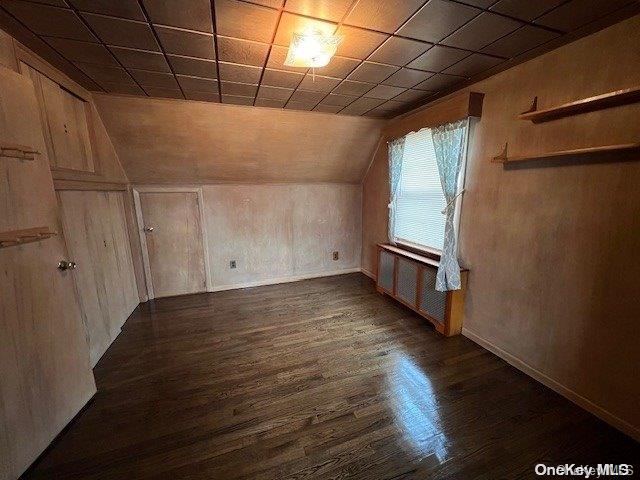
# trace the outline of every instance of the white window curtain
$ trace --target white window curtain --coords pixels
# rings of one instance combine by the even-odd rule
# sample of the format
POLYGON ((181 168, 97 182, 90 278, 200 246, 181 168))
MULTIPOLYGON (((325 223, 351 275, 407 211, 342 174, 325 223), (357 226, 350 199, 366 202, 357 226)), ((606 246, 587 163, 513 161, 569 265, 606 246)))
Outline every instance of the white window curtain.
POLYGON ((432 129, 433 144, 441 183, 446 202, 444 212, 445 218, 444 239, 440 262, 436 279, 436 291, 456 290, 461 288, 460 271, 457 255, 457 242, 454 219, 456 201, 459 195, 458 190, 458 182, 465 152, 466 137, 468 128, 468 120, 466 119, 432 129))
POLYGON ((390 193, 389 211, 388 234, 389 242, 395 245, 394 237, 396 217, 396 208, 400 182, 405 141, 404 137, 388 142, 389 171, 390 193))

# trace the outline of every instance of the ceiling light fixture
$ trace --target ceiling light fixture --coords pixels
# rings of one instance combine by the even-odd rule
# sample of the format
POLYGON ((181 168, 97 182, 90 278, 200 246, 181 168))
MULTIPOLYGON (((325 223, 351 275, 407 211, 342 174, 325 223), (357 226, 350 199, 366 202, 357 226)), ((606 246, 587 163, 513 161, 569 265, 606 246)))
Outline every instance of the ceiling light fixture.
POLYGON ((300 33, 294 33, 284 65, 292 67, 319 68, 327 65, 332 57, 336 52, 338 46, 342 39, 341 37, 323 34, 320 30, 315 29, 300 33))

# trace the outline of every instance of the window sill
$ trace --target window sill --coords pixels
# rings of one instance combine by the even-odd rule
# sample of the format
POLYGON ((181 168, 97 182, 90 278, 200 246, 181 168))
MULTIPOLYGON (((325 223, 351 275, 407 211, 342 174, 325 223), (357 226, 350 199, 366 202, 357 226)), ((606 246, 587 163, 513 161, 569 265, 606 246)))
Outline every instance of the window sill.
POLYGON ((409 252, 428 257, 439 262, 441 258, 441 251, 439 250, 417 245, 406 242, 396 240, 396 245, 400 248, 409 252))

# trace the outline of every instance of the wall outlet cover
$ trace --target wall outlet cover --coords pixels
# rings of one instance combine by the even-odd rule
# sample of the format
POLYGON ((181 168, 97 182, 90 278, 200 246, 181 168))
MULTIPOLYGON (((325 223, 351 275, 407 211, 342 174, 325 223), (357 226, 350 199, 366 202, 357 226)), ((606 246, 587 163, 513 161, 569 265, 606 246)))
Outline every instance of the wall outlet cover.
POLYGON ((230 267, 231 269, 235 269, 236 267, 236 260, 231 260, 230 263, 230 267))
POLYGON ((339 253, 338 251, 334 251, 333 254, 333 260, 335 261, 339 260, 339 253))

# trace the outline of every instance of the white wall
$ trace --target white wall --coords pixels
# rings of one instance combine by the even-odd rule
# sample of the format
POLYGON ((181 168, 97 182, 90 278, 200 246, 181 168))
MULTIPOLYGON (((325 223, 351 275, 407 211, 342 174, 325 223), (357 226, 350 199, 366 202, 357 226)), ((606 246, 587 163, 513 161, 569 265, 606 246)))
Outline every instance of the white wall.
POLYGON ((203 187, 205 222, 214 290, 269 283, 356 270, 360 269, 361 239, 361 186, 344 184, 263 184, 259 185, 208 185, 203 187), (237 269, 229 269, 229 260, 237 260, 237 269), (339 261, 332 260, 332 251, 339 251, 339 261))

